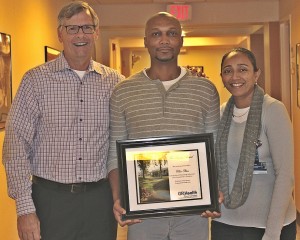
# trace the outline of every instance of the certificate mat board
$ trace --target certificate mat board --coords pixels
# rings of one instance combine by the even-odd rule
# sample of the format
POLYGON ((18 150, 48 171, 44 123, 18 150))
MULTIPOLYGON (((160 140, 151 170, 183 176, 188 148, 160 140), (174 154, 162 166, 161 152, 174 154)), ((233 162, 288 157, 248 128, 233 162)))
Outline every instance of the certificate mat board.
POLYGON ((214 147, 213 134, 209 133, 198 134, 148 138, 129 140, 123 140, 117 141, 117 148, 119 168, 121 203, 127 213, 123 215, 123 219, 162 217, 177 215, 182 215, 199 214, 207 210, 214 211, 219 211, 217 182, 215 161, 214 154, 214 147))

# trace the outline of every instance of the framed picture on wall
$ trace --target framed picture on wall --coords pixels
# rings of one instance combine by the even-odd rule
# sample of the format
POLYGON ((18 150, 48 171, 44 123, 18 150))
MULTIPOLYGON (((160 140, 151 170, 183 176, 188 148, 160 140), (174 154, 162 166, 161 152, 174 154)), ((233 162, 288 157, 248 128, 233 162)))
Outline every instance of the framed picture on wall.
POLYGON ((207 77, 205 73, 204 72, 204 66, 195 66, 187 65, 186 68, 192 72, 194 76, 195 75, 201 77, 207 77))
POLYGON ((0 129, 4 129, 8 113, 11 106, 12 98, 12 72, 11 49, 11 36, 8 34, 4 33, 0 33, 0 129))
POLYGON ((300 43, 297 43, 296 46, 296 78, 297 94, 297 105, 300 109, 300 43))
POLYGON ((60 53, 60 51, 51 47, 47 46, 45 46, 45 62, 55 59, 60 53))

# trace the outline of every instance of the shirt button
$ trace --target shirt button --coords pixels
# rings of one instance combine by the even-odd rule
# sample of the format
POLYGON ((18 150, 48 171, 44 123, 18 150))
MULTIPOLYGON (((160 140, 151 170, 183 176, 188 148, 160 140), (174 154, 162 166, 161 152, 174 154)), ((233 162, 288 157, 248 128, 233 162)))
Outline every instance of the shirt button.
POLYGON ((84 119, 79 119, 80 122, 84 121, 82 120, 84 119))
POLYGON ((81 102, 83 102, 82 98, 80 101, 81 102))
POLYGON ((82 160, 82 158, 79 158, 79 160, 82 160))
POLYGON ((83 138, 79 138, 80 142, 82 139, 83 138))

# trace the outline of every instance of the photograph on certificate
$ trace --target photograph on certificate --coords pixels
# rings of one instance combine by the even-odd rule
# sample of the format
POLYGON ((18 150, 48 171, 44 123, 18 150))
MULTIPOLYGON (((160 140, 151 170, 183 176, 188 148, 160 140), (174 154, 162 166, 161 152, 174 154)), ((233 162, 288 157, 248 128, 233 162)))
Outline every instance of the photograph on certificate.
MULTIPOLYGON (((133 154, 127 154, 133 156, 135 167, 135 180, 137 192, 137 204, 177 201, 191 199, 200 199, 202 196, 201 182, 198 159, 200 158, 197 150, 173 150, 169 151, 152 151, 136 152, 133 154)), ((127 159, 131 159, 128 155, 127 159)))

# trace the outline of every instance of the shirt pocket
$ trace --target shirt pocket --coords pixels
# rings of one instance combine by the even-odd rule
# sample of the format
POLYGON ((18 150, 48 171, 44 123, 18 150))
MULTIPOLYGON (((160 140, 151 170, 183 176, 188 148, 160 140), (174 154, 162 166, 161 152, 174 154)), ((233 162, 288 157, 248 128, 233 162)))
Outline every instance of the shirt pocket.
POLYGON ((44 93, 40 102, 40 106, 42 114, 42 122, 50 127, 60 128, 71 127, 77 120, 79 101, 76 95, 76 90, 71 88, 67 89, 67 88, 53 87, 44 93))
POLYGON ((89 123, 90 124, 97 128, 101 128, 102 129, 107 130, 109 125, 109 109, 110 91, 109 91, 105 89, 96 90, 96 89, 87 95, 87 100, 84 105, 82 109, 84 118, 88 119, 89 123))

